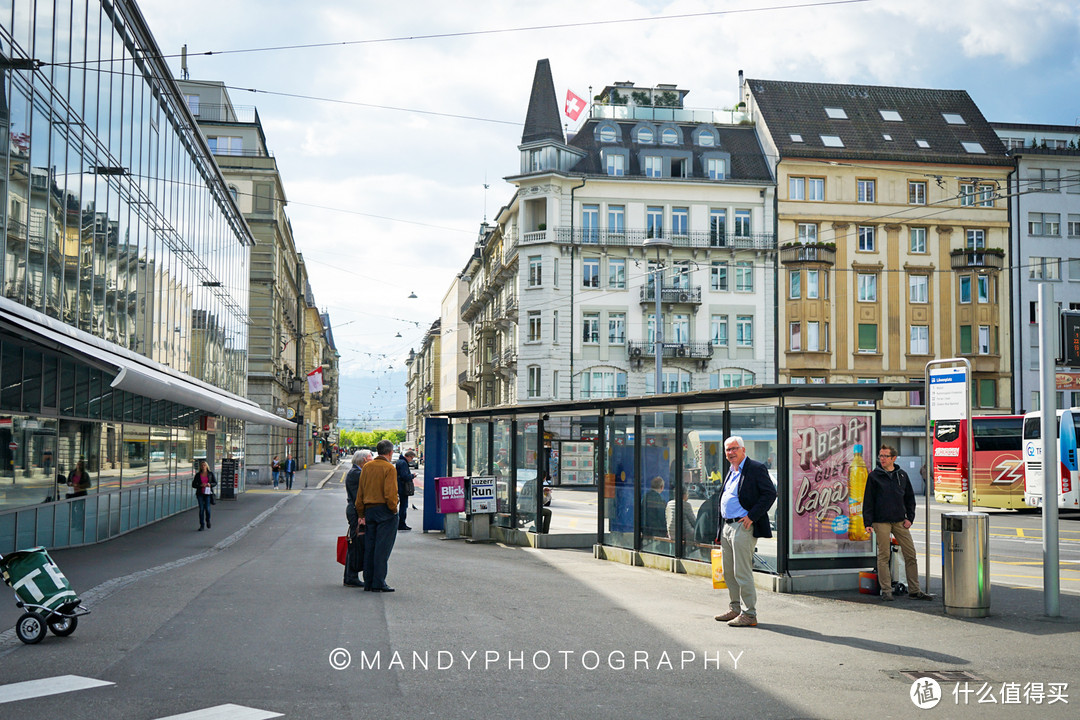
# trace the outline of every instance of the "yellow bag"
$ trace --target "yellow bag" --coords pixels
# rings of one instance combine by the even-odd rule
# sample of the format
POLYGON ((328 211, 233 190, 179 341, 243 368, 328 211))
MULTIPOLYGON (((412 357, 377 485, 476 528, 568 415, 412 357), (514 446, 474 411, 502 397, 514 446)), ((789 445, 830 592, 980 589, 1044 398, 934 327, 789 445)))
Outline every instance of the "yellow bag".
POLYGON ((714 589, 723 589, 727 588, 723 572, 723 560, 721 548, 713 548, 711 551, 712 579, 714 589))

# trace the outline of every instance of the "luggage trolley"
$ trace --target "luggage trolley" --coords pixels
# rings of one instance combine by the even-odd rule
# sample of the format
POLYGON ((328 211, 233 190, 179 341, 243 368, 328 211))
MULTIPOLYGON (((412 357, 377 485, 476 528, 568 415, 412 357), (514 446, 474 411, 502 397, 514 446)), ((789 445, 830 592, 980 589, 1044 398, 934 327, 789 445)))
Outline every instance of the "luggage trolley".
POLYGON ((0 574, 7 585, 11 587, 17 597, 16 606, 26 610, 16 623, 16 634, 21 641, 27 644, 40 643, 48 630, 61 637, 72 635, 78 625, 78 617, 90 613, 88 609, 81 607, 81 600, 71 588, 66 578, 44 548, 39 546, 25 550, 18 550, 0 557, 0 574))

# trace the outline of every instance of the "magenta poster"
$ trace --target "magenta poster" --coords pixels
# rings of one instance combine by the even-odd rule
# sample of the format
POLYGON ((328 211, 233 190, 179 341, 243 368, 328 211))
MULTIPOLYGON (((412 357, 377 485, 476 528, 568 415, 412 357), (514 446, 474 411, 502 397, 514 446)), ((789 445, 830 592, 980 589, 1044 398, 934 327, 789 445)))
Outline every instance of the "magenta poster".
POLYGON ((788 413, 791 442, 789 476, 791 480, 790 524, 791 532, 789 553, 791 557, 845 557, 875 553, 872 542, 862 528, 861 502, 867 474, 873 469, 876 457, 875 414, 857 411, 793 410, 788 413))
POLYGON ((465 477, 442 477, 436 478, 437 500, 438 512, 443 514, 450 513, 459 513, 465 511, 465 494, 464 489, 465 477))

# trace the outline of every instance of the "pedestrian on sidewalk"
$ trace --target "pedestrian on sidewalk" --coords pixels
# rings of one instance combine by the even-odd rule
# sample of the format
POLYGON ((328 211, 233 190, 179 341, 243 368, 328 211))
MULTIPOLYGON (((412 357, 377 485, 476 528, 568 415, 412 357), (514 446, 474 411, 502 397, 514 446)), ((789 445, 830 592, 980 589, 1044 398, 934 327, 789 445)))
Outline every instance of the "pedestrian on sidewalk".
POLYGON ((290 455, 286 458, 283 469, 285 476, 286 490, 292 490, 294 474, 297 468, 297 463, 294 457, 290 455))
POLYGON ((200 461, 199 469, 192 481, 192 487, 195 491, 199 510, 199 520, 200 524, 198 531, 211 527, 211 514, 210 507, 212 503, 213 491, 217 484, 216 478, 212 470, 210 470, 207 461, 200 461))
POLYGON ((365 590, 373 592, 395 592, 386 582, 388 560, 396 539, 398 518, 397 509, 399 499, 397 489, 397 472, 391 460, 393 452, 393 441, 383 439, 376 446, 377 457, 365 465, 360 478, 359 488, 355 505, 359 515, 365 518, 365 552, 363 572, 365 590))
POLYGON ((747 457, 743 437, 731 435, 723 445, 730 468, 723 485, 719 506, 722 519, 719 527, 724 579, 729 591, 730 610, 714 619, 735 627, 753 627, 757 625, 756 592, 753 576, 753 555, 757 537, 773 537, 767 512, 776 500, 777 492, 765 465, 747 457))
POLYGON ((932 596, 922 591, 919 585, 916 550, 909 530, 915 518, 916 503, 913 489, 908 476, 904 470, 895 465, 897 452, 891 445, 882 445, 878 454, 879 465, 868 475, 863 504, 863 521, 869 535, 871 527, 877 538, 877 569, 882 601, 894 601, 890 562, 891 545, 890 534, 897 540, 904 558, 910 598, 931 600, 932 596))
POLYGON ((414 450, 409 449, 402 454, 395 463, 397 478, 399 505, 398 512, 398 531, 410 531, 411 529, 406 522, 409 501, 409 497, 413 495, 416 487, 412 484, 416 476, 411 469, 410 463, 416 454, 414 450))
POLYGON ((271 467, 273 483, 273 488, 278 491, 279 488, 279 480, 281 472, 281 463, 278 455, 275 455, 272 460, 271 467))
POLYGON ((363 567, 365 528, 364 522, 359 515, 355 505, 363 466, 373 457, 370 450, 359 450, 352 456, 352 465, 344 480, 347 497, 346 515, 348 523, 348 536, 349 544, 345 567, 343 585, 353 587, 364 587, 359 575, 363 567))

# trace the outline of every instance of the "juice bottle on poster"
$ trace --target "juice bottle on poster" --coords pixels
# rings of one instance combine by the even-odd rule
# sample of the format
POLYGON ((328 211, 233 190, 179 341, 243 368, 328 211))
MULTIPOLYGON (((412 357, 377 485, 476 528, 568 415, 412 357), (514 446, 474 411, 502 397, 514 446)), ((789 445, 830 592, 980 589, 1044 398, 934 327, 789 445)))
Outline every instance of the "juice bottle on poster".
POLYGON ((862 454, 864 447, 860 444, 856 444, 853 449, 854 455, 849 470, 849 478, 848 515, 849 519, 848 534, 849 540, 862 541, 868 539, 862 516, 862 506, 868 474, 868 470, 862 454))

